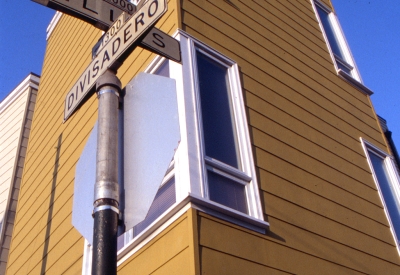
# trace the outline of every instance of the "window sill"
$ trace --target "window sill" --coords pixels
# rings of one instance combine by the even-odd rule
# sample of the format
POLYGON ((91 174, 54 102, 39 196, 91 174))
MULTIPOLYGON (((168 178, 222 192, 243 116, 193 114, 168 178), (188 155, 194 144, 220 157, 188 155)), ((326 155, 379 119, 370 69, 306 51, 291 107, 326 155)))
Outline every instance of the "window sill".
POLYGON ((200 197, 195 196, 191 193, 189 196, 192 207, 198 210, 224 220, 246 228, 260 233, 265 234, 269 227, 269 223, 242 213, 219 204, 212 201, 206 200, 200 197))
POLYGON ((123 247, 118 253, 117 257, 119 266, 121 264, 148 243, 189 209, 193 208, 205 213, 259 233, 265 234, 269 227, 269 223, 255 218, 205 199, 189 193, 186 198, 180 202, 175 204, 156 220, 145 230, 137 236, 130 242, 123 247))
POLYGON ((344 71, 340 69, 338 71, 338 75, 348 82, 353 86, 365 94, 370 96, 374 93, 372 91, 363 84, 355 79, 344 71))

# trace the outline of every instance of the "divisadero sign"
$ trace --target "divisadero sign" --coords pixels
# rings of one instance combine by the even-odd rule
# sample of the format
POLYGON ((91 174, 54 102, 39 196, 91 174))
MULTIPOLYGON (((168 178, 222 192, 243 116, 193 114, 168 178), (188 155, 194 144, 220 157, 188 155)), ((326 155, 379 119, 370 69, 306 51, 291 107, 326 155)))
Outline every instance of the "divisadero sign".
POLYGON ((124 60, 118 60, 139 38, 142 34, 158 20, 167 10, 167 0, 150 0, 143 5, 117 32, 99 52, 72 88, 68 93, 65 100, 64 121, 65 122, 93 87, 98 77, 102 75, 108 68, 117 69, 119 63, 124 60))
MULTIPOLYGON (((176 62, 180 63, 181 59, 180 42, 174 38, 163 32, 155 27, 152 27, 140 40, 138 45, 142 47, 176 62)), ((92 50, 92 58, 94 59, 108 42, 118 31, 123 25, 126 20, 127 15, 123 12, 117 19, 114 23, 105 34, 101 37, 92 50)))

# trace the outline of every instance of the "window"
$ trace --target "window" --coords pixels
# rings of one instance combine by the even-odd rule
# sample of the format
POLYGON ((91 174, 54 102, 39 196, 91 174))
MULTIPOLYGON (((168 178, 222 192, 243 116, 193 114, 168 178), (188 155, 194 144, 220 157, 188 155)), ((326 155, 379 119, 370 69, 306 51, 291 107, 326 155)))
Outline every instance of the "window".
POLYGON ((189 161, 189 168, 186 173, 191 172, 188 176, 191 180, 189 192, 192 196, 200 198, 208 207, 217 209, 222 212, 228 212, 239 217, 249 216, 262 221, 263 217, 259 196, 246 116, 238 67, 236 63, 190 36, 182 32, 180 36, 183 63, 182 74, 184 79, 182 99, 188 108, 187 112, 194 112, 194 116, 188 114, 183 119, 188 133, 196 133, 187 138, 187 147, 183 147, 187 155, 192 157, 194 162, 189 161))
POLYGON ((247 202, 245 196, 245 185, 248 183, 230 174, 228 169, 224 169, 225 165, 229 165, 229 169, 236 169, 240 173, 241 166, 234 115, 231 97, 230 94, 228 68, 226 65, 218 63, 205 53, 197 49, 196 54, 198 82, 198 88, 200 100, 202 128, 205 158, 206 162, 208 195, 211 200, 244 213, 247 213, 247 202))
POLYGON ((399 252, 400 246, 400 192, 399 175, 397 174, 392 157, 364 140, 362 140, 365 153, 366 153, 371 170, 382 200, 394 237, 395 241, 397 244, 399 252))
MULTIPOLYGON (((213 50, 182 31, 178 31, 176 38, 181 41, 182 65, 157 56, 145 71, 176 80, 176 88, 180 133, 181 139, 148 212, 145 218, 132 228, 126 228, 118 238, 118 254, 119 264, 142 247, 191 207, 256 231, 264 233, 269 224, 263 220, 263 213, 259 196, 255 170, 246 118, 238 67, 235 62, 213 50)), ((83 266, 84 274, 90 274, 91 247, 86 241, 83 266)))
POLYGON ((349 48, 346 41, 337 18, 335 14, 324 4, 318 0, 314 0, 316 13, 323 30, 323 33, 328 43, 328 47, 330 50, 332 57, 335 61, 336 68, 339 72, 343 72, 357 80, 361 82, 361 78, 356 68, 355 63, 352 56, 349 48))

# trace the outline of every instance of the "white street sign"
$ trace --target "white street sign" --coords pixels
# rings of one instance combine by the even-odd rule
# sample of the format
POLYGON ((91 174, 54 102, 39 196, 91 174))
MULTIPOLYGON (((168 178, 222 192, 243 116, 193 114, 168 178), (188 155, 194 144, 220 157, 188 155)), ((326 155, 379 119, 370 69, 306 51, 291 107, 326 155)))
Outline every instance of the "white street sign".
MULTIPOLYGON (((128 230, 143 220, 146 216, 177 148, 180 140, 179 122, 175 80, 162 76, 140 73, 126 85, 126 95, 124 99, 124 108, 119 115, 120 122, 119 141, 119 172, 120 196, 120 209, 124 215, 124 222, 128 230)), ((98 128, 96 123, 87 141, 76 167, 75 175, 72 217, 72 224, 92 245, 93 241, 93 219, 91 215, 93 210, 94 184, 96 180, 96 160, 97 134, 98 128)))
POLYGON ((109 41, 117 32, 124 24, 127 19, 127 15, 124 11, 115 21, 111 27, 110 25, 110 27, 106 33, 104 33, 97 43, 95 45, 92 50, 92 58, 94 59, 98 54, 105 46, 109 41))
POLYGON ((174 79, 161 76, 143 73, 139 73, 126 87, 126 94, 124 98, 123 122, 124 142, 124 153, 123 170, 125 197, 124 221, 127 231, 145 218, 160 186, 178 145, 180 138, 179 122, 176 92, 176 84, 174 79))
POLYGON ((129 50, 133 50, 133 45, 141 36, 149 28, 167 11, 167 0, 150 0, 143 5, 117 32, 99 52, 72 88, 68 93, 65 100, 64 121, 65 122, 95 85, 97 79, 109 68, 116 70, 129 52, 129 50))
MULTIPOLYGON (((174 38, 158 29, 156 27, 152 27, 140 41, 138 45, 157 54, 179 63, 181 62, 181 57, 180 42, 174 38)), ((126 14, 122 13, 118 19, 114 23, 110 28, 101 38, 95 45, 92 50, 92 58, 95 58, 102 49, 123 24, 125 22, 126 14)))

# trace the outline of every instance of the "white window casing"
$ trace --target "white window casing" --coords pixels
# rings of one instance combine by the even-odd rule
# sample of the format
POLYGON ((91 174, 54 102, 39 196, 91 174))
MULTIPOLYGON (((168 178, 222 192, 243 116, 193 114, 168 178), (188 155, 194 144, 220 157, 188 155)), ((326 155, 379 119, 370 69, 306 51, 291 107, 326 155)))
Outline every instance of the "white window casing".
MULTIPOLYGON (((235 62, 223 55, 213 50, 209 47, 183 31, 178 30, 174 37, 180 41, 182 60, 182 64, 177 63, 158 56, 154 59, 144 72, 155 73, 163 62, 168 62, 169 77, 176 80, 176 87, 180 134, 181 138, 173 160, 160 187, 170 179, 174 177, 175 199, 171 205, 162 213, 158 217, 147 222, 148 226, 137 233, 130 229, 120 236, 119 241, 121 248, 118 253, 118 265, 157 235, 161 230, 165 228, 191 207, 255 231, 262 233, 270 226, 264 220, 256 174, 243 97, 238 66, 235 62), (196 59, 196 51, 200 51, 213 61, 223 65, 227 70, 227 82, 229 86, 229 96, 231 101, 233 126, 237 140, 237 147, 240 165, 235 167, 205 155, 205 147, 202 129, 202 121, 196 59), (239 211, 210 199, 207 182, 207 171, 214 171, 222 177, 245 189, 245 196, 247 204, 247 212, 239 211)), ((90 253, 87 248, 84 253, 90 253)), ((83 265, 87 269, 87 263, 83 265)))
POLYGON ((373 178, 378 190, 390 227, 395 242, 400 255, 400 178, 394 163, 393 157, 364 139, 360 138, 366 157, 372 173, 373 178), (382 167, 377 167, 377 160, 381 162, 382 167), (381 169, 383 171, 377 171, 381 169))
POLYGON ((335 13, 327 6, 319 0, 310 0, 312 5, 327 45, 336 70, 340 75, 346 74, 349 75, 360 83, 362 83, 362 79, 355 62, 338 19, 335 13), (323 21, 319 14, 318 10, 322 11, 326 13, 329 26, 324 26, 323 21), (333 47, 331 39, 335 39, 337 43, 342 56, 334 53, 333 47), (331 31, 325 28, 330 28, 334 37, 331 37, 326 33, 331 31))

